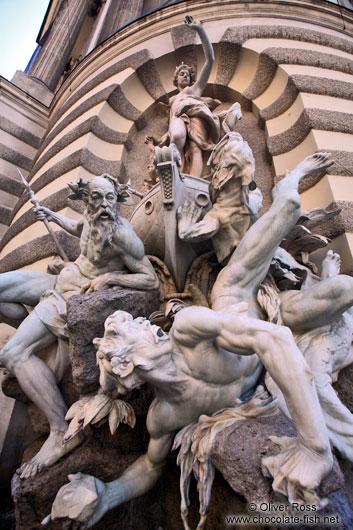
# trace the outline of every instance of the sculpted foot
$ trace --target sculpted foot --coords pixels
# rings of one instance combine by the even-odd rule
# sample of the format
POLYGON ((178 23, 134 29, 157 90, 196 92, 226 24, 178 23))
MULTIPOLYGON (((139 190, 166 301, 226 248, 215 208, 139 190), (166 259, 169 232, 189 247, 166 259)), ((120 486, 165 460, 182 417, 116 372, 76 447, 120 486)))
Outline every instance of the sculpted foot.
POLYGON ((331 250, 329 250, 325 258, 322 263, 322 268, 321 279, 325 279, 337 276, 340 272, 341 259, 339 254, 335 253, 331 250))
POLYGON ((279 181, 272 191, 273 200, 281 193, 288 188, 297 190, 300 182, 305 178, 316 173, 321 173, 327 170, 335 162, 330 159, 330 153, 323 152, 319 152, 308 156, 301 162, 290 172, 287 170, 285 177, 279 181))
POLYGON ((39 451, 31 460, 23 464, 16 472, 19 474, 21 479, 25 479, 32 478, 45 467, 47 467, 57 462, 62 457, 82 442, 82 434, 80 432, 70 441, 64 444, 62 442, 64 434, 63 432, 52 432, 39 451))
POLYGON ((330 158, 330 153, 323 152, 319 152, 308 156, 295 168, 294 172, 298 173, 299 181, 303 178, 307 177, 316 173, 325 171, 327 169, 334 163, 330 158))

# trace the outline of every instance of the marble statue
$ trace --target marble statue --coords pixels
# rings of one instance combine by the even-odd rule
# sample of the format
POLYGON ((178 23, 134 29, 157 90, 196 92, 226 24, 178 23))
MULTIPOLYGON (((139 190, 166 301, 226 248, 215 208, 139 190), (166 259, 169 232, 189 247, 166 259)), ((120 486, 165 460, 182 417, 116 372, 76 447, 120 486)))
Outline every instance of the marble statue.
MULTIPOLYGON (((353 462, 353 415, 340 400, 332 385, 337 379, 339 371, 353 362, 353 349, 352 345, 353 329, 353 314, 350 306, 353 302, 352 289, 352 278, 344 275, 339 275, 340 267, 340 256, 329 250, 322 264, 321 282, 315 284, 322 290, 326 289, 325 296, 330 296, 333 308, 333 312, 317 321, 317 325, 308 329, 303 325, 294 327, 294 338, 299 348, 310 367, 331 442, 341 454, 345 458, 353 462), (347 302, 337 311, 337 298, 347 302)), ((306 290, 291 292, 276 292, 280 302, 279 307, 282 313, 282 298, 290 307, 292 298, 302 300, 299 309, 303 310, 306 297, 306 290)), ((270 391, 278 400, 281 409, 289 418, 290 415, 281 391, 268 373, 266 379, 266 385, 270 391)), ((320 303, 320 294, 317 294, 317 302, 320 303)), ((294 310, 298 309, 294 305, 294 310)))
POLYGON ((183 206, 178 209, 178 234, 181 239, 191 243, 195 243, 208 239, 212 239, 213 246, 219 262, 224 263, 229 257, 248 229, 251 221, 255 220, 253 210, 257 211, 261 209, 262 203, 262 196, 257 187, 249 192, 249 185, 254 183, 255 162, 251 149, 238 132, 228 132, 214 148, 208 162, 211 167, 211 180, 209 188, 212 207, 202 219, 203 210, 194 203, 185 202, 183 206), (249 197, 253 198, 250 205, 249 197), (252 202, 256 203, 254 208, 252 202))
POLYGON ((212 150, 219 139, 220 131, 220 118, 212 112, 221 102, 210 98, 203 98, 202 94, 207 84, 214 62, 214 54, 212 45, 200 21, 194 20, 192 16, 187 15, 184 22, 199 34, 206 60, 197 79, 193 68, 185 64, 181 64, 176 68, 173 82, 179 93, 171 97, 169 102, 170 106, 169 127, 168 133, 160 140, 160 145, 176 144, 183 161, 182 171, 198 177, 202 177, 203 167, 203 152, 212 150))
MULTIPOLYGON (((105 393, 117 388, 121 393, 139 387, 147 381, 155 387, 155 397, 147 416, 147 427, 150 437, 147 453, 141 457, 116 480, 106 484, 94 477, 78 473, 69 477, 71 483, 62 487, 45 522, 53 518, 67 517, 74 520, 76 528, 87 528, 96 523, 108 510, 148 491, 156 482, 162 471, 176 431, 195 421, 203 414, 210 415, 224 407, 232 406, 246 393, 255 388, 263 364, 280 388, 297 430, 297 438, 280 438, 282 451, 275 456, 264 458, 262 464, 264 473, 273 477, 273 489, 287 496, 290 502, 320 504, 315 490, 332 466, 332 457, 327 430, 309 368, 297 346, 289 328, 261 320, 263 315, 256 298, 259 286, 265 278, 275 251, 282 240, 295 224, 300 215, 299 182, 305 177, 328 168, 332 164, 327 153, 318 153, 308 157, 282 179, 273 189, 273 203, 269 211, 251 226, 238 245, 227 264, 218 275, 211 294, 212 308, 193 306, 182 309, 175 315, 173 324, 168 335, 144 318, 134 318, 127 312, 118 311, 106 320, 104 338, 94 341, 98 347, 97 358, 101 371, 100 383, 105 393)), ((301 312, 293 317, 297 325, 300 319, 307 326, 315 327, 317 320, 330 310, 333 292, 326 293, 311 291, 305 303, 313 310, 301 312)), ((291 321, 290 308, 286 308, 283 320, 291 321)), ((294 302, 300 305, 300 299, 294 302)))
POLYGON ((65 417, 67 409, 57 385, 54 373, 36 354, 41 350, 57 341, 67 341, 66 318, 66 300, 73 294, 88 293, 117 286, 146 290, 158 288, 158 280, 153 268, 145 254, 143 245, 128 221, 118 214, 117 205, 124 188, 112 177, 106 174, 86 182, 82 180, 70 186, 74 193, 73 197, 85 201, 86 211, 79 221, 67 218, 44 207, 34 208, 38 220, 49 219, 71 234, 80 238, 81 253, 75 262, 67 262, 57 276, 37 271, 16 271, 0 274, 0 309, 9 323, 14 316, 16 325, 25 316, 15 333, 0 353, 0 364, 15 375, 23 391, 44 413, 50 424, 50 435, 35 457, 20 468, 21 479, 32 476, 44 466, 51 465, 80 442, 80 436, 76 437, 67 444, 62 446, 63 436, 67 428, 65 417), (27 317, 23 304, 34 307, 27 317))

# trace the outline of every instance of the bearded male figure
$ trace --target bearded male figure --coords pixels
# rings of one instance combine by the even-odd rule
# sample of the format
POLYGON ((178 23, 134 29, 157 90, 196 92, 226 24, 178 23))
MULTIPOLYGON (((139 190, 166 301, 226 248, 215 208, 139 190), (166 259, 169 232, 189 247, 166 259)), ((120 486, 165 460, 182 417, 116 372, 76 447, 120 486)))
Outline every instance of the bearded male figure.
POLYGON ((158 279, 151 264, 145 255, 143 245, 129 222, 117 213, 117 204, 122 186, 112 177, 106 174, 86 182, 80 179, 79 184, 69 185, 75 192, 74 198, 83 198, 87 209, 79 221, 69 219, 46 208, 38 207, 35 211, 38 219, 48 218, 73 235, 80 237, 81 253, 74 263, 66 263, 58 276, 36 271, 13 271, 0 275, 0 316, 6 322, 17 324, 24 317, 16 332, 0 353, 0 364, 15 375, 23 391, 44 413, 50 424, 50 435, 36 456, 20 469, 22 479, 32 476, 44 466, 51 465, 81 441, 77 437, 65 446, 61 443, 67 427, 65 416, 67 408, 58 388, 54 373, 36 354, 44 348, 55 343, 57 338, 67 340, 66 321, 66 300, 73 294, 102 290, 114 286, 148 290, 158 288, 158 279), (33 311, 28 315, 23 305, 35 306, 33 311))
MULTIPOLYGON (((147 426, 150 436, 148 450, 115 481, 106 484, 96 478, 80 474, 69 476, 71 482, 59 491, 51 512, 51 518, 69 517, 75 520, 75 528, 92 527, 106 511, 146 492, 155 484, 162 471, 176 431, 197 420, 203 414, 210 415, 225 407, 233 406, 236 400, 255 387, 263 364, 281 389, 296 427, 298 438, 281 438, 282 451, 278 455, 262 459, 263 472, 273 477, 273 488, 288 497, 290 502, 314 504, 319 502, 315 490, 332 467, 332 458, 326 426, 309 369, 288 328, 261 320, 263 316, 256 297, 259 286, 266 275, 275 251, 282 240, 296 223, 300 215, 300 198, 297 190, 301 179, 329 167, 332 163, 326 153, 319 153, 308 157, 274 187, 272 206, 247 232, 218 276, 211 294, 212 309, 196 306, 187 307, 178 312, 168 336, 148 321, 140 318, 134 320, 127 312, 119 311, 106 320, 104 339, 94 341, 99 347, 97 356, 101 371, 101 385, 104 391, 110 390, 110 385, 128 391, 148 382, 154 386, 156 394, 147 414, 147 426), (87 505, 83 492, 89 489, 91 505, 87 505)), ((316 319, 325 314, 332 297, 330 278, 328 294, 319 293, 320 299, 315 302, 315 291, 312 295, 312 325, 315 326, 316 319)), ((342 311, 348 300, 340 301, 342 311)))

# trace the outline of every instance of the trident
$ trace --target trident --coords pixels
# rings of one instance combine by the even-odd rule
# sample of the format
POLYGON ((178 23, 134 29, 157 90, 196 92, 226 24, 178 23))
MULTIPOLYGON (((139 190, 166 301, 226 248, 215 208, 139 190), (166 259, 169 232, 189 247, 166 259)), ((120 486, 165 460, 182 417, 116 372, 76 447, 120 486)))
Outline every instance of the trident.
MULTIPOLYGON (((52 228, 49 223, 48 219, 45 218, 43 221, 49 233, 53 239, 60 255, 64 261, 70 261, 64 250, 60 244, 52 228)), ((18 167, 17 169, 20 175, 23 183, 28 193, 30 200, 35 207, 41 207, 38 199, 35 195, 33 191, 21 172, 18 167)))

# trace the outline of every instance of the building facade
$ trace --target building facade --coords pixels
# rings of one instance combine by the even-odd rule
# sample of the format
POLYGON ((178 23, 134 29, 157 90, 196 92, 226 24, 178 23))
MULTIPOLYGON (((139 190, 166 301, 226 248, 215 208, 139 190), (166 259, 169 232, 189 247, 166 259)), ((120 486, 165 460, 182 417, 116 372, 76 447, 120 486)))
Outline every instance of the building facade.
MULTIPOLYGON (((236 101, 241 103, 244 115, 238 130, 252 147, 256 162, 256 179, 264 194, 265 209, 270 203, 270 191, 277 177, 292 169, 306 156, 316 151, 330 151, 335 162, 326 175, 319 175, 305 181, 301 189, 303 209, 337 207, 341 209, 340 214, 325 224, 321 231, 333 240, 328 246, 342 255, 342 272, 351 273, 353 269, 353 71, 353 10, 349 0, 334 2, 311 0, 187 0, 172 2, 157 0, 51 0, 38 37, 38 47, 25 72, 18 71, 11 82, 0 77, 0 272, 21 269, 45 270, 57 250, 43 223, 36 221, 29 198, 21 183, 18 167, 27 179, 42 205, 75 219, 82 213, 78 204, 68 198, 67 183, 107 172, 123 182, 130 180, 134 188, 141 189, 146 176, 150 153, 145 141, 146 136, 164 134, 168 123, 157 106, 174 93, 173 76, 175 68, 181 61, 200 68, 203 60, 201 45, 194 33, 184 26, 185 15, 189 14, 203 22, 215 50, 216 62, 204 95, 219 99, 224 110, 236 101)), ((54 225, 59 239, 70 259, 77 258, 77 242, 54 225)), ((13 403, 2 419, 0 449, 4 447, 7 429, 15 416, 13 403)), ((128 217, 133 209, 124 208, 123 213, 128 217)), ((322 256, 321 251, 316 251, 318 261, 322 256)))
MULTIPOLYGON (((77 206, 67 199, 66 183, 107 171, 124 182, 130 177, 137 188, 146 175, 149 153, 143 139, 152 131, 164 129, 155 104, 175 91, 172 81, 175 66, 183 61, 195 66, 202 61, 201 46, 192 32, 184 31, 183 20, 187 13, 202 20, 214 46, 216 61, 206 94, 220 99, 224 107, 238 100, 241 104, 245 115, 240 131, 249 142, 257 159, 256 177, 266 196, 273 183, 273 177, 291 169, 306 155, 318 150, 331 151, 335 162, 329 174, 306 183, 302 191, 303 208, 326 207, 333 203, 341 208, 341 213, 326 229, 333 249, 341 253, 345 273, 352 270, 353 228, 350 213, 352 206, 353 141, 352 64, 353 11, 334 3, 323 1, 269 1, 193 0, 170 2, 136 0, 131 2, 71 0, 67 2, 51 1, 38 37, 39 46, 25 73, 18 71, 11 82, 0 78, 0 105, 2 117, 0 125, 0 184, 1 192, 0 225, 1 237, 0 270, 4 271, 28 267, 44 270, 56 250, 42 223, 36 221, 31 211, 31 205, 21 183, 17 167, 26 175, 41 204, 75 217, 77 206)), ((63 234, 58 234, 71 259, 77 250, 63 234)))

